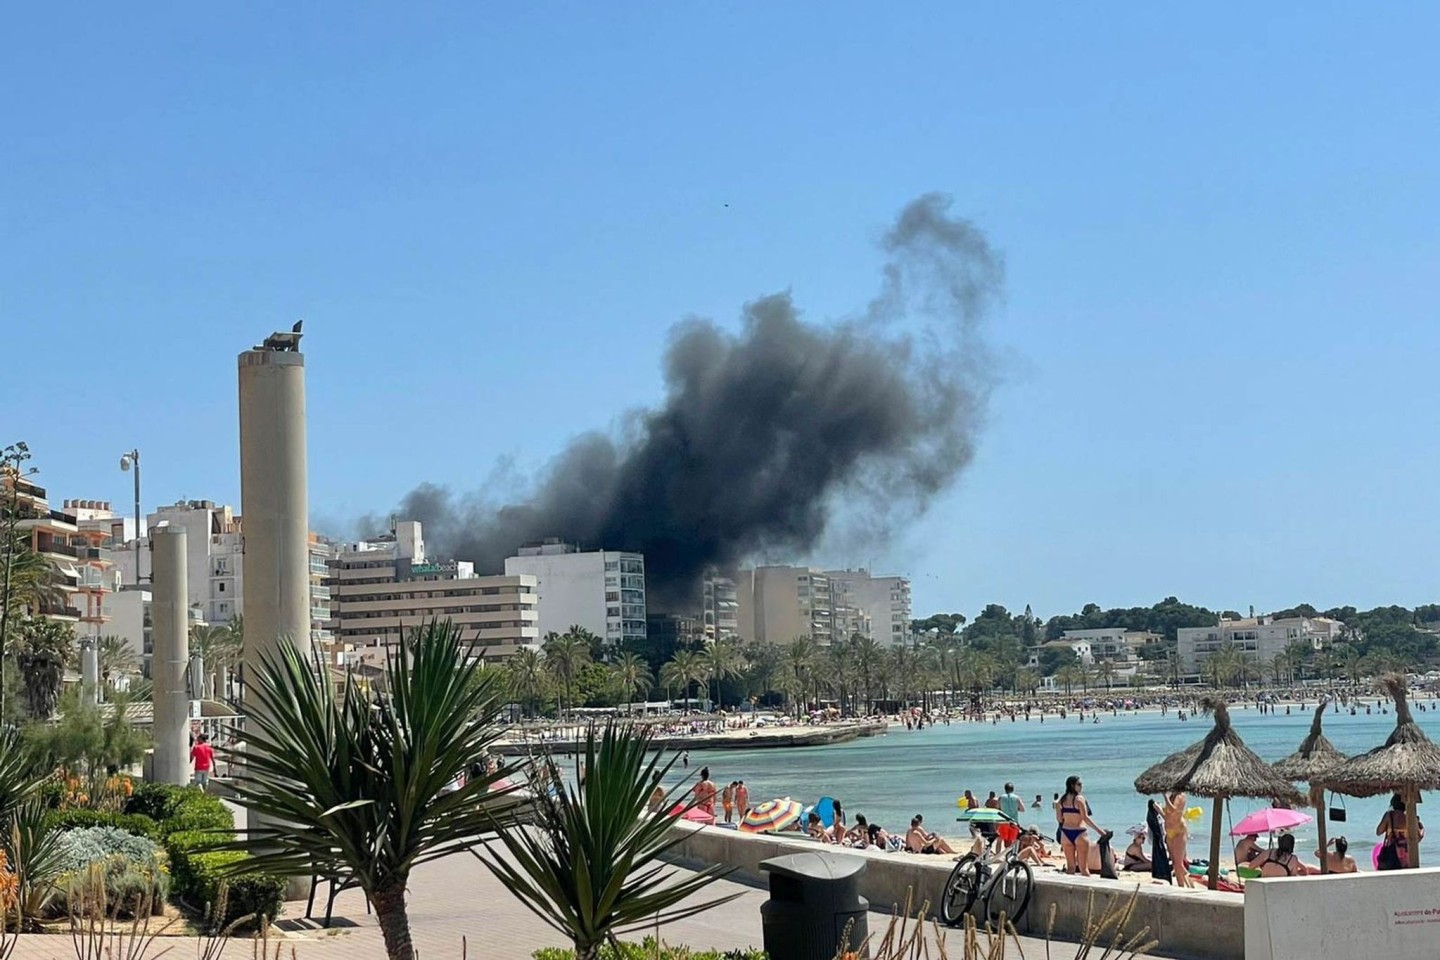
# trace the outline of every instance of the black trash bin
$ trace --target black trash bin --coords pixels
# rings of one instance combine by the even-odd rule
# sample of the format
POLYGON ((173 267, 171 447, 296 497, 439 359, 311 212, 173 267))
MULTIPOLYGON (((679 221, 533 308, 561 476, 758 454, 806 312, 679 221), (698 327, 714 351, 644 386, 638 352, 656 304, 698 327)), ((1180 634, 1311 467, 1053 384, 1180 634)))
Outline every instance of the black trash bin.
POLYGON ((863 857, 808 852, 761 861, 760 868, 770 875, 770 898, 761 908, 764 949, 771 960, 835 960, 849 927, 848 949, 860 951, 868 936, 868 901, 859 894, 859 878, 867 866, 863 857))

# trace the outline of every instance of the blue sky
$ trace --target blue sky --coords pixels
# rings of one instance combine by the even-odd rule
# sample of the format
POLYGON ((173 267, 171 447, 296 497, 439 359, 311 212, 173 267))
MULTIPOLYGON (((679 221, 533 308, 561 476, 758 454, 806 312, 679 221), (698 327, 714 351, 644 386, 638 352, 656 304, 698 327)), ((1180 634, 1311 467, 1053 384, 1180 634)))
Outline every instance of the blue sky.
POLYGON ((306 319, 312 508, 320 522, 388 508, 421 479, 469 490, 489 483, 498 461, 522 475, 539 470, 573 436, 658 399, 667 329, 691 313, 733 323, 744 301, 786 288, 814 320, 859 308, 877 288, 877 238, 902 204, 927 190, 945 191, 1007 257, 1006 299, 989 328, 1007 367, 973 466, 920 524, 893 540, 817 558, 912 575, 917 612, 1032 603, 1037 613, 1152 602, 1169 594, 1217 607, 1436 601, 1437 382, 1440 127, 1434 5, 1214 4, 1189 9, 935 4, 274 4, 18 5, 0 35, 0 320, 8 374, 0 379, 0 440, 27 439, 53 495, 129 500, 117 454, 138 444, 144 454, 147 508, 185 496, 238 502, 234 355, 270 331, 306 319))

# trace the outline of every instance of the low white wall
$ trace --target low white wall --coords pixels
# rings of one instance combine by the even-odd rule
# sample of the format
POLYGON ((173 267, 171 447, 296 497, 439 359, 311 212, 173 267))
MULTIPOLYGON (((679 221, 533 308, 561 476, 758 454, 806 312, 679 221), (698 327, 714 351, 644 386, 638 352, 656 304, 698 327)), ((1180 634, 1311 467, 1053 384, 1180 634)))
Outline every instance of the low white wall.
MULTIPOLYGON (((1020 933, 1044 937, 1054 909, 1053 933, 1058 940, 1081 940, 1088 920, 1096 923, 1110 907, 1123 907, 1134 894, 1136 900, 1127 931, 1134 934, 1148 927, 1148 938, 1160 941, 1153 954, 1193 960, 1249 960, 1245 951, 1245 905, 1240 896, 1201 890, 1184 890, 1145 881, 1139 883, 1067 876, 1046 871, 1037 873, 1032 902, 1018 928, 1020 933)), ((907 895, 913 896, 912 912, 930 903, 929 915, 933 917, 954 862, 950 857, 849 850, 799 838, 753 835, 721 828, 678 823, 672 830, 682 840, 670 853, 672 859, 692 863, 727 863, 736 868, 735 878, 768 887, 768 876, 759 871, 759 862, 792 853, 821 850, 829 853, 866 858, 868 867, 861 878, 860 891, 876 910, 904 909, 907 895)))
POLYGON ((1440 869, 1426 869, 1247 881, 1244 899, 1245 958, 1251 960, 1311 960, 1333 957, 1373 957, 1400 960, 1440 957, 1440 869))

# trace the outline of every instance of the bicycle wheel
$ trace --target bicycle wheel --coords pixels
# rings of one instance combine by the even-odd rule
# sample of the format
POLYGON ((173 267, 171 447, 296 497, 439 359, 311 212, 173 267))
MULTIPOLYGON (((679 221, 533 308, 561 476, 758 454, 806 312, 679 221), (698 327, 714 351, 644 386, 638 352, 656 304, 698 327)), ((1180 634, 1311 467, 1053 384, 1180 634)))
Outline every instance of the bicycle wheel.
POLYGON ((955 866, 946 882, 940 905, 941 920, 948 926, 957 926, 975 902, 980 886, 980 862, 973 853, 964 856, 955 866))
POLYGON ((1033 875, 1030 865, 1022 861, 1014 860, 1003 867, 999 876, 994 879, 988 891, 986 903, 987 917, 993 922, 998 922, 1002 913, 1011 924, 1018 924, 1028 907, 1032 891, 1033 875))

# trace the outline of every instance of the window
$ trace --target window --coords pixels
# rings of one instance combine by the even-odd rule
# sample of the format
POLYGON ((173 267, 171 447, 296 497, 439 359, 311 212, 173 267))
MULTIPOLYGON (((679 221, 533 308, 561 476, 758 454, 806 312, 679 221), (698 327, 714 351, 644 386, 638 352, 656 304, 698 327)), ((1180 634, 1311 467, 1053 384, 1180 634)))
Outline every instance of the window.
POLYGON ((611 607, 607 607, 606 613, 607 617, 620 617, 620 608, 616 605, 611 607))
POLYGON ((221 581, 218 586, 219 592, 225 592, 226 588, 225 582, 221 581))
POLYGON ((604 568, 607 571, 618 571, 619 567, 619 563, 616 561, 609 561, 605 563, 604 568))
POLYGON ((618 591, 607 591, 605 597, 606 601, 610 603, 620 602, 620 595, 618 591))

